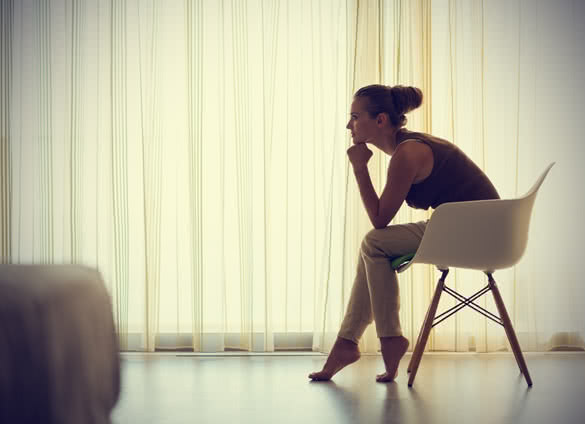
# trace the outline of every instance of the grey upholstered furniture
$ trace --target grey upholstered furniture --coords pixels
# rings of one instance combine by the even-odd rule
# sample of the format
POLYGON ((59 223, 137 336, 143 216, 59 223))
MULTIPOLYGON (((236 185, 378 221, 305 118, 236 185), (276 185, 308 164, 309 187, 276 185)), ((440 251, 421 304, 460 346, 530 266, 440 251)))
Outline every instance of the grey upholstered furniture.
POLYGON ((118 398, 120 390, 120 367, 118 345, 115 332, 110 298, 99 273, 92 269, 79 266, 0 265, 0 423, 87 424, 109 423, 111 412, 118 398))

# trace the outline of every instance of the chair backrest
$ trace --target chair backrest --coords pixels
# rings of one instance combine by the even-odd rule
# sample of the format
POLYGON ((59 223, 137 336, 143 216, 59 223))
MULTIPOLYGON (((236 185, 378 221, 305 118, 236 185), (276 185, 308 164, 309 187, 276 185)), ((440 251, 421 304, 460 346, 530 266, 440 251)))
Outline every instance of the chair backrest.
POLYGON ((442 269, 450 267, 468 268, 491 272, 515 265, 522 257, 526 249, 531 213, 538 190, 554 163, 553 161, 546 169, 528 192, 519 198, 446 203, 441 205, 433 212, 418 250, 411 263, 424 263, 436 265, 442 269))

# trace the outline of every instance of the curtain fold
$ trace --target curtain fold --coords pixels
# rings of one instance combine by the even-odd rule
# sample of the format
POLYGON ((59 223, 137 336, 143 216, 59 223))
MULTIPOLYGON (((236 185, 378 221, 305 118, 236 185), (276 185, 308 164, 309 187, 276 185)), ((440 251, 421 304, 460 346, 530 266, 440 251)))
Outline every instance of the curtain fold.
MULTIPOLYGON (((519 266, 495 274, 524 350, 583 348, 585 295, 580 284, 580 241, 585 234, 576 214, 583 206, 580 138, 585 129, 578 112, 584 108, 585 66, 579 47, 585 33, 585 8, 580 1, 346 0, 301 1, 274 0, 27 0, 1 2, 0 56, 2 75, 0 87, 0 262, 5 263, 81 263, 99 268, 111 294, 121 348, 127 350, 184 349, 198 351, 305 349, 328 351, 335 339, 351 292, 361 239, 371 227, 345 154, 351 142, 345 128, 353 93, 360 87, 372 83, 415 85, 424 91, 423 106, 409 115, 408 128, 428 132, 455 142, 488 174, 503 197, 522 196, 549 162, 557 161, 536 202, 528 250, 519 266)), ((434 330, 427 349, 453 351, 494 351, 508 349, 504 331, 472 311, 463 311, 434 330)), ((433 267, 420 265, 400 275, 402 328, 409 340, 415 341, 438 277, 433 267)), ((481 273, 453 270, 447 284, 467 295, 486 285, 481 273)), ((374 186, 380 192, 385 182, 388 158, 376 151, 369 164, 374 186)), ((429 219, 430 213, 403 206, 393 224, 429 219)), ((365 353, 380 349, 373 326, 369 326, 359 347, 365 353)), ((495 311, 492 299, 485 297, 482 306, 495 311)), ((440 307, 450 307, 454 301, 443 299, 440 307)))
POLYGON ((8 1, 0 3, 0 102, 0 201, 2 206, 0 210, 0 263, 10 263, 12 259, 12 210, 9 206, 12 192, 12 173, 10 133, 10 127, 12 123, 11 115, 12 79, 12 69, 11 65, 12 45, 13 1, 8 1))

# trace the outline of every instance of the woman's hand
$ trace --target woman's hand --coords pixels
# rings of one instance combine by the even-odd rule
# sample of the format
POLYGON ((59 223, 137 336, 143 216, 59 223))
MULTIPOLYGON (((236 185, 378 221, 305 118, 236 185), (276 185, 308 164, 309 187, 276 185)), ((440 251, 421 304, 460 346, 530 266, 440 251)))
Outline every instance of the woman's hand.
POLYGON ((365 143, 359 143, 353 145, 347 150, 347 154, 351 163, 355 169, 362 168, 367 168, 367 164, 369 160, 373 154, 371 150, 369 150, 365 143))

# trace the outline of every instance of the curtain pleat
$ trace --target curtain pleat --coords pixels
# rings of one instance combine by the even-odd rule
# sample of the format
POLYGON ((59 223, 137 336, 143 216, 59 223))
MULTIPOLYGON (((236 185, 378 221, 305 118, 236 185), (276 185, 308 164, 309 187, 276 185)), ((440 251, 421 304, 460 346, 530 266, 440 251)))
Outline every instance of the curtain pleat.
POLYGON ((138 19, 138 51, 140 94, 140 131, 142 162, 143 199, 144 247, 145 281, 144 292, 146 296, 144 316, 147 351, 154 351, 159 327, 160 290, 161 244, 161 208, 162 198, 161 191, 162 169, 164 160, 163 141, 163 131, 161 119, 160 100, 160 85, 158 81, 160 77, 160 50, 158 33, 160 24, 160 2, 155 0, 150 7, 145 10, 141 10, 141 2, 136 2, 136 11, 138 19))
POLYGON ((200 100, 202 96, 201 73, 202 57, 202 23, 201 2, 185 1, 186 11, 187 54, 188 120, 189 193, 190 205, 192 255, 193 319, 193 348, 201 351, 201 336, 203 325, 202 292, 203 288, 202 231, 202 173, 203 159, 201 155, 201 118, 202 114, 200 100))
MULTIPOLYGON (((111 63, 110 67, 111 83, 111 119, 112 123, 111 146, 112 170, 112 190, 113 200, 112 204, 114 265, 113 280, 114 302, 121 349, 128 349, 130 283, 129 278, 129 236, 128 155, 128 123, 127 116, 128 112, 127 87, 128 78, 127 71, 127 15, 126 2, 115 0, 111 0, 111 63)), ((147 337, 151 337, 153 333, 146 333, 147 337)))
POLYGON ((12 150, 10 141, 11 137, 11 128, 12 72, 13 66, 12 62, 13 30, 13 0, 0 3, 0 75, 0 203, 0 263, 9 263, 13 260, 12 247, 12 189, 12 150))

